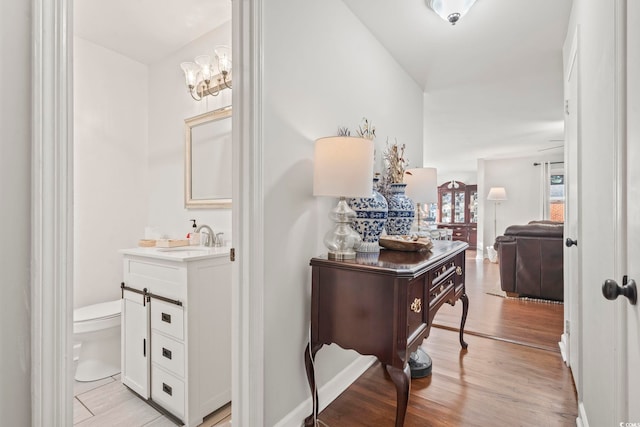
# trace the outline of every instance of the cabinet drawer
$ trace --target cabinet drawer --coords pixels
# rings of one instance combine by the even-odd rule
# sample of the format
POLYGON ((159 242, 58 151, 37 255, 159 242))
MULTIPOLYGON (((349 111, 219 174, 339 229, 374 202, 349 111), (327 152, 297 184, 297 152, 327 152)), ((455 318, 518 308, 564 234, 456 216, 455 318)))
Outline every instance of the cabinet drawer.
POLYGON ((151 358, 152 362, 157 364, 175 374, 181 378, 184 378, 185 361, 184 356, 184 344, 175 340, 155 332, 152 333, 151 342, 152 349, 151 358))
POLYGON ((185 396, 185 391, 184 382, 155 365, 152 365, 152 384, 151 399, 182 420, 184 420, 185 396))
POLYGON ((183 308, 175 304, 168 303, 157 299, 151 299, 151 328, 155 330, 176 338, 180 340, 184 340, 184 323, 183 308))
POLYGON ((431 287, 429 294, 429 305, 430 309, 434 309, 434 314, 437 308, 442 305, 446 296, 449 292, 453 292, 455 285, 455 279, 452 277, 447 280, 441 283, 431 287))

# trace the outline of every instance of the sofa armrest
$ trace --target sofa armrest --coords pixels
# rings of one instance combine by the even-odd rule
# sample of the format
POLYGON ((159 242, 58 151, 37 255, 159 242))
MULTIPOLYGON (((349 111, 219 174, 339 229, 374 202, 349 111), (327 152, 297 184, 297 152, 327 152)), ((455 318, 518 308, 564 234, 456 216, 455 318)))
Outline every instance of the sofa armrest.
POLYGON ((516 238, 512 236, 497 236, 494 247, 498 252, 501 288, 504 292, 516 292, 516 238))

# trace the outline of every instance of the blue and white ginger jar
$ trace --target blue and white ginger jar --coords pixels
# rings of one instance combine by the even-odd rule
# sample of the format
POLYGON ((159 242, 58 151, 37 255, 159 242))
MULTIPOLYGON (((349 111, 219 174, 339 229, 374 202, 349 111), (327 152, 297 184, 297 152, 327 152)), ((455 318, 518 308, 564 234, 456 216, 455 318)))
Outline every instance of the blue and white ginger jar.
POLYGON ((388 215, 388 205, 386 200, 375 188, 375 184, 379 179, 375 178, 371 197, 361 198, 352 198, 348 200, 349 205, 356 213, 356 218, 353 223, 353 227, 360 235, 363 241, 361 245, 357 248, 357 252, 379 252, 380 248, 379 243, 379 239, 383 231, 388 215))
POLYGON ((391 194, 387 201, 388 203, 388 218, 386 224, 386 231, 388 235, 409 235, 415 214, 413 201, 405 195, 406 184, 402 183, 395 183, 390 186, 391 194))

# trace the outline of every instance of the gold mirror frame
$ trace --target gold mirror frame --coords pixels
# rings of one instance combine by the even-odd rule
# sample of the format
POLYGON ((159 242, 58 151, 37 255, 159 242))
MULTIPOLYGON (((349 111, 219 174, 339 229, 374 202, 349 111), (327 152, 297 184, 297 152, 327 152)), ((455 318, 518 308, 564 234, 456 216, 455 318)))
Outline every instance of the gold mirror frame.
MULTIPOLYGON (((190 118, 185 119, 185 193, 185 208, 189 209, 196 208, 207 208, 220 209, 231 208, 232 202, 232 198, 206 199, 193 199, 193 166, 192 158, 193 154, 192 137, 193 129, 204 124, 211 123, 229 118, 230 120, 232 113, 232 108, 229 106, 190 118)), ((228 176, 229 187, 230 186, 232 177, 228 176)))

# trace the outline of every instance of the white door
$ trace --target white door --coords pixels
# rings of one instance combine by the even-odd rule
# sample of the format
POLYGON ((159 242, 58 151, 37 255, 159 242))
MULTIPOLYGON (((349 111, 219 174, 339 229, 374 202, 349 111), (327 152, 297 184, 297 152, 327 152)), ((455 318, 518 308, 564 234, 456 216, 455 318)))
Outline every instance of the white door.
POLYGON ((150 357, 149 322, 149 304, 143 303, 143 295, 124 290, 121 319, 122 365, 121 379, 124 384, 145 399, 149 399, 150 387, 149 363, 150 357))
MULTIPOLYGON (((634 280, 640 284, 640 131, 640 2, 633 0, 627 2, 627 151, 626 155, 627 191, 627 273, 630 279, 634 280)), ((626 382, 622 386, 628 405, 626 418, 619 422, 640 423, 640 355, 640 305, 630 305, 625 298, 619 302, 624 313, 623 324, 626 328, 626 382)))
POLYGON ((608 279, 614 280, 621 286, 625 275, 640 281, 640 195, 638 165, 640 158, 640 118, 639 107, 640 63, 639 3, 635 1, 617 0, 613 2, 586 2, 583 16, 580 58, 581 111, 580 116, 579 190, 581 223, 579 245, 581 277, 581 324, 582 328, 577 387, 581 425, 589 426, 623 426, 640 424, 640 372, 640 348, 638 307, 622 296, 611 302, 602 296, 602 284, 608 279))

